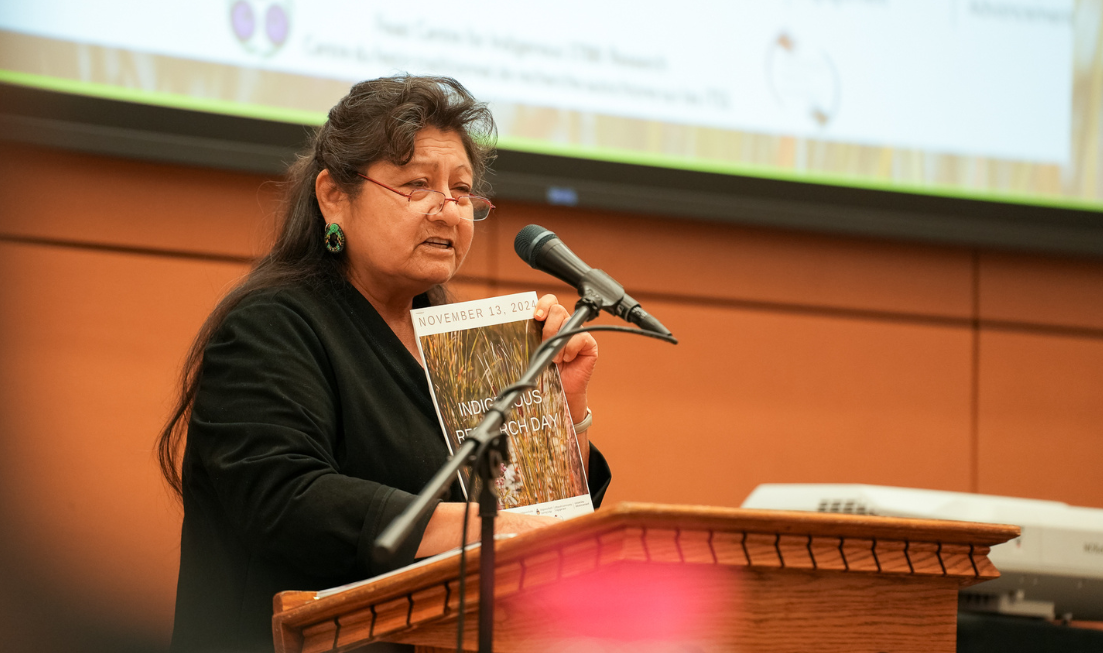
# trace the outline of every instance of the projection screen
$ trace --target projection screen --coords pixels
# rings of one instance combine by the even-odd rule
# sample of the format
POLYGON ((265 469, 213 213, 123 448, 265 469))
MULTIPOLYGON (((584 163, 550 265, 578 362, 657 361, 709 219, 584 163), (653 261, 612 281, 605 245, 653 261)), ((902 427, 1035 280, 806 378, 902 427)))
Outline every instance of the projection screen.
POLYGON ((10 84, 291 123, 320 124, 332 104, 357 80, 406 72, 453 76, 491 105, 499 125, 499 146, 510 150, 719 173, 1090 210, 1103 210, 1103 0, 751 0, 656 2, 422 2, 410 4, 331 0, 194 0, 185 2, 39 0, 0 6, 0 80, 10 84))

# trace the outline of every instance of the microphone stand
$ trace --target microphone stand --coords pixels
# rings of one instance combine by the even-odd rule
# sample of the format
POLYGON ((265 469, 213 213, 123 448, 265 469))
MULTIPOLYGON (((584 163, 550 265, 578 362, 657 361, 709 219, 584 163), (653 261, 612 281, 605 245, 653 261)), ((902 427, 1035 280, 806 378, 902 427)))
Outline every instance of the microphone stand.
MULTIPOLYGON (((565 338, 531 360, 527 369, 518 382, 502 391, 479 423, 451 458, 442 466, 412 503, 392 521, 375 542, 374 556, 377 561, 389 560, 409 536, 414 524, 422 518, 435 499, 445 496, 460 470, 471 465, 482 484, 479 499, 481 524, 478 651, 482 653, 492 653, 495 557, 494 544, 494 524, 498 511, 498 501, 494 489, 494 481, 500 474, 502 465, 509 462, 508 439, 500 430, 514 403, 526 387, 531 386, 568 342, 565 338)), ((582 283, 580 289, 582 296, 575 306, 575 312, 560 329, 561 333, 572 330, 595 318, 602 308, 620 300, 614 289, 596 278, 593 284, 582 283)))

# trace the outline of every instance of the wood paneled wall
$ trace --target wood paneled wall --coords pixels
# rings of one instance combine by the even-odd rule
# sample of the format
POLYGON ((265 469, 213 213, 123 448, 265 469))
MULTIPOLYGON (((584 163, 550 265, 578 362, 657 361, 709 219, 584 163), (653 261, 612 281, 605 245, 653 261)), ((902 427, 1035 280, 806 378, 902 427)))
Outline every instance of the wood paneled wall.
MULTIPOLYGON (((494 218, 477 226, 477 242, 454 288, 461 299, 536 288, 573 302, 573 291, 524 265, 512 252, 513 234, 530 222, 555 230, 582 258, 610 272, 682 339, 678 346, 617 334, 600 335, 601 361, 592 387, 593 437, 611 459, 615 481, 607 499, 736 506, 761 482, 856 482, 1028 496, 1103 508, 1103 263, 814 235, 501 201, 494 218)), ((160 481, 151 447, 173 401, 180 363, 206 313, 269 241, 278 204, 278 184, 258 176, 130 161, 0 143, 0 531, 1 614, 14 621, 8 644, 73 646, 74 636, 49 624, 63 621, 85 649, 154 650, 167 645, 175 589, 180 512, 160 481)))

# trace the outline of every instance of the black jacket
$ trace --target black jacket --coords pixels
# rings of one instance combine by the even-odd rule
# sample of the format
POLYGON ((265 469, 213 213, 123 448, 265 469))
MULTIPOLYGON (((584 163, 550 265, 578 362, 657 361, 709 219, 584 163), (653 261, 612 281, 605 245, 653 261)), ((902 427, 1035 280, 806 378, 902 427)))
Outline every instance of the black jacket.
MULTIPOLYGON (((284 590, 319 590, 366 578, 412 563, 428 518, 423 520, 392 564, 382 568, 371 561, 370 545, 383 528, 407 506, 449 456, 423 370, 366 299, 343 279, 314 288, 298 286, 255 292, 231 311, 205 350, 201 379, 191 418, 183 462, 184 512, 172 651, 272 651, 271 620, 273 595, 284 590)), ((609 470, 599 452, 591 449, 591 495, 597 506, 609 482, 609 470)), ((463 501, 462 490, 454 483, 450 500, 463 501)))

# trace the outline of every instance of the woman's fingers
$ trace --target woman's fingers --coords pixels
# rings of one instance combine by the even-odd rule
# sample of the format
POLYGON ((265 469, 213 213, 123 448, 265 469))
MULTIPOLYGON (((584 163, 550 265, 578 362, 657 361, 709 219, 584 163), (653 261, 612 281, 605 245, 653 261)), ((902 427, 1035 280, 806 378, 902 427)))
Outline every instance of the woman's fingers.
POLYGON ((561 304, 556 304, 550 307, 543 331, 543 339, 546 340, 552 336, 558 334, 563 324, 568 320, 570 316, 566 309, 561 304))
MULTIPOLYGON (((563 306, 559 303, 554 295, 548 294, 539 298, 533 317, 538 321, 544 321, 542 332, 542 342, 547 340, 558 333, 565 322, 569 318, 569 314, 563 306)), ((552 361, 556 363, 563 363, 563 353, 561 350, 552 361)))
POLYGON ((558 301, 555 295, 547 294, 539 298, 534 313, 534 318, 538 321, 544 321, 546 318, 551 307, 558 304, 558 301))
MULTIPOLYGON (((564 323, 569 319, 570 315, 566 307, 559 303, 554 295, 548 294, 543 296, 538 300, 534 315, 536 321, 543 321, 542 338, 545 341, 559 333, 564 323)), ((553 361, 558 364, 571 363, 581 354, 592 354, 597 348, 596 340, 589 334, 577 334, 569 339, 561 351, 557 353, 553 361)))
POLYGON ((551 516, 533 515, 526 515, 515 513, 503 512, 499 513, 499 523, 496 525, 495 532, 499 534, 504 533, 521 533, 546 527, 562 522, 562 520, 551 516))
MULTIPOLYGON (((572 415, 584 415, 587 406, 586 391, 598 357, 597 342, 590 333, 573 335, 552 360, 558 365, 564 389, 572 415)), ((539 298, 534 313, 534 319, 543 323, 542 332, 542 340, 546 340, 558 334, 570 316, 568 310, 558 302, 554 295, 548 294, 539 298)))
POLYGON ((597 342, 591 334, 586 333, 576 335, 570 339, 566 347, 563 352, 563 358, 564 362, 570 362, 576 359, 580 355, 593 355, 597 348, 597 342))

